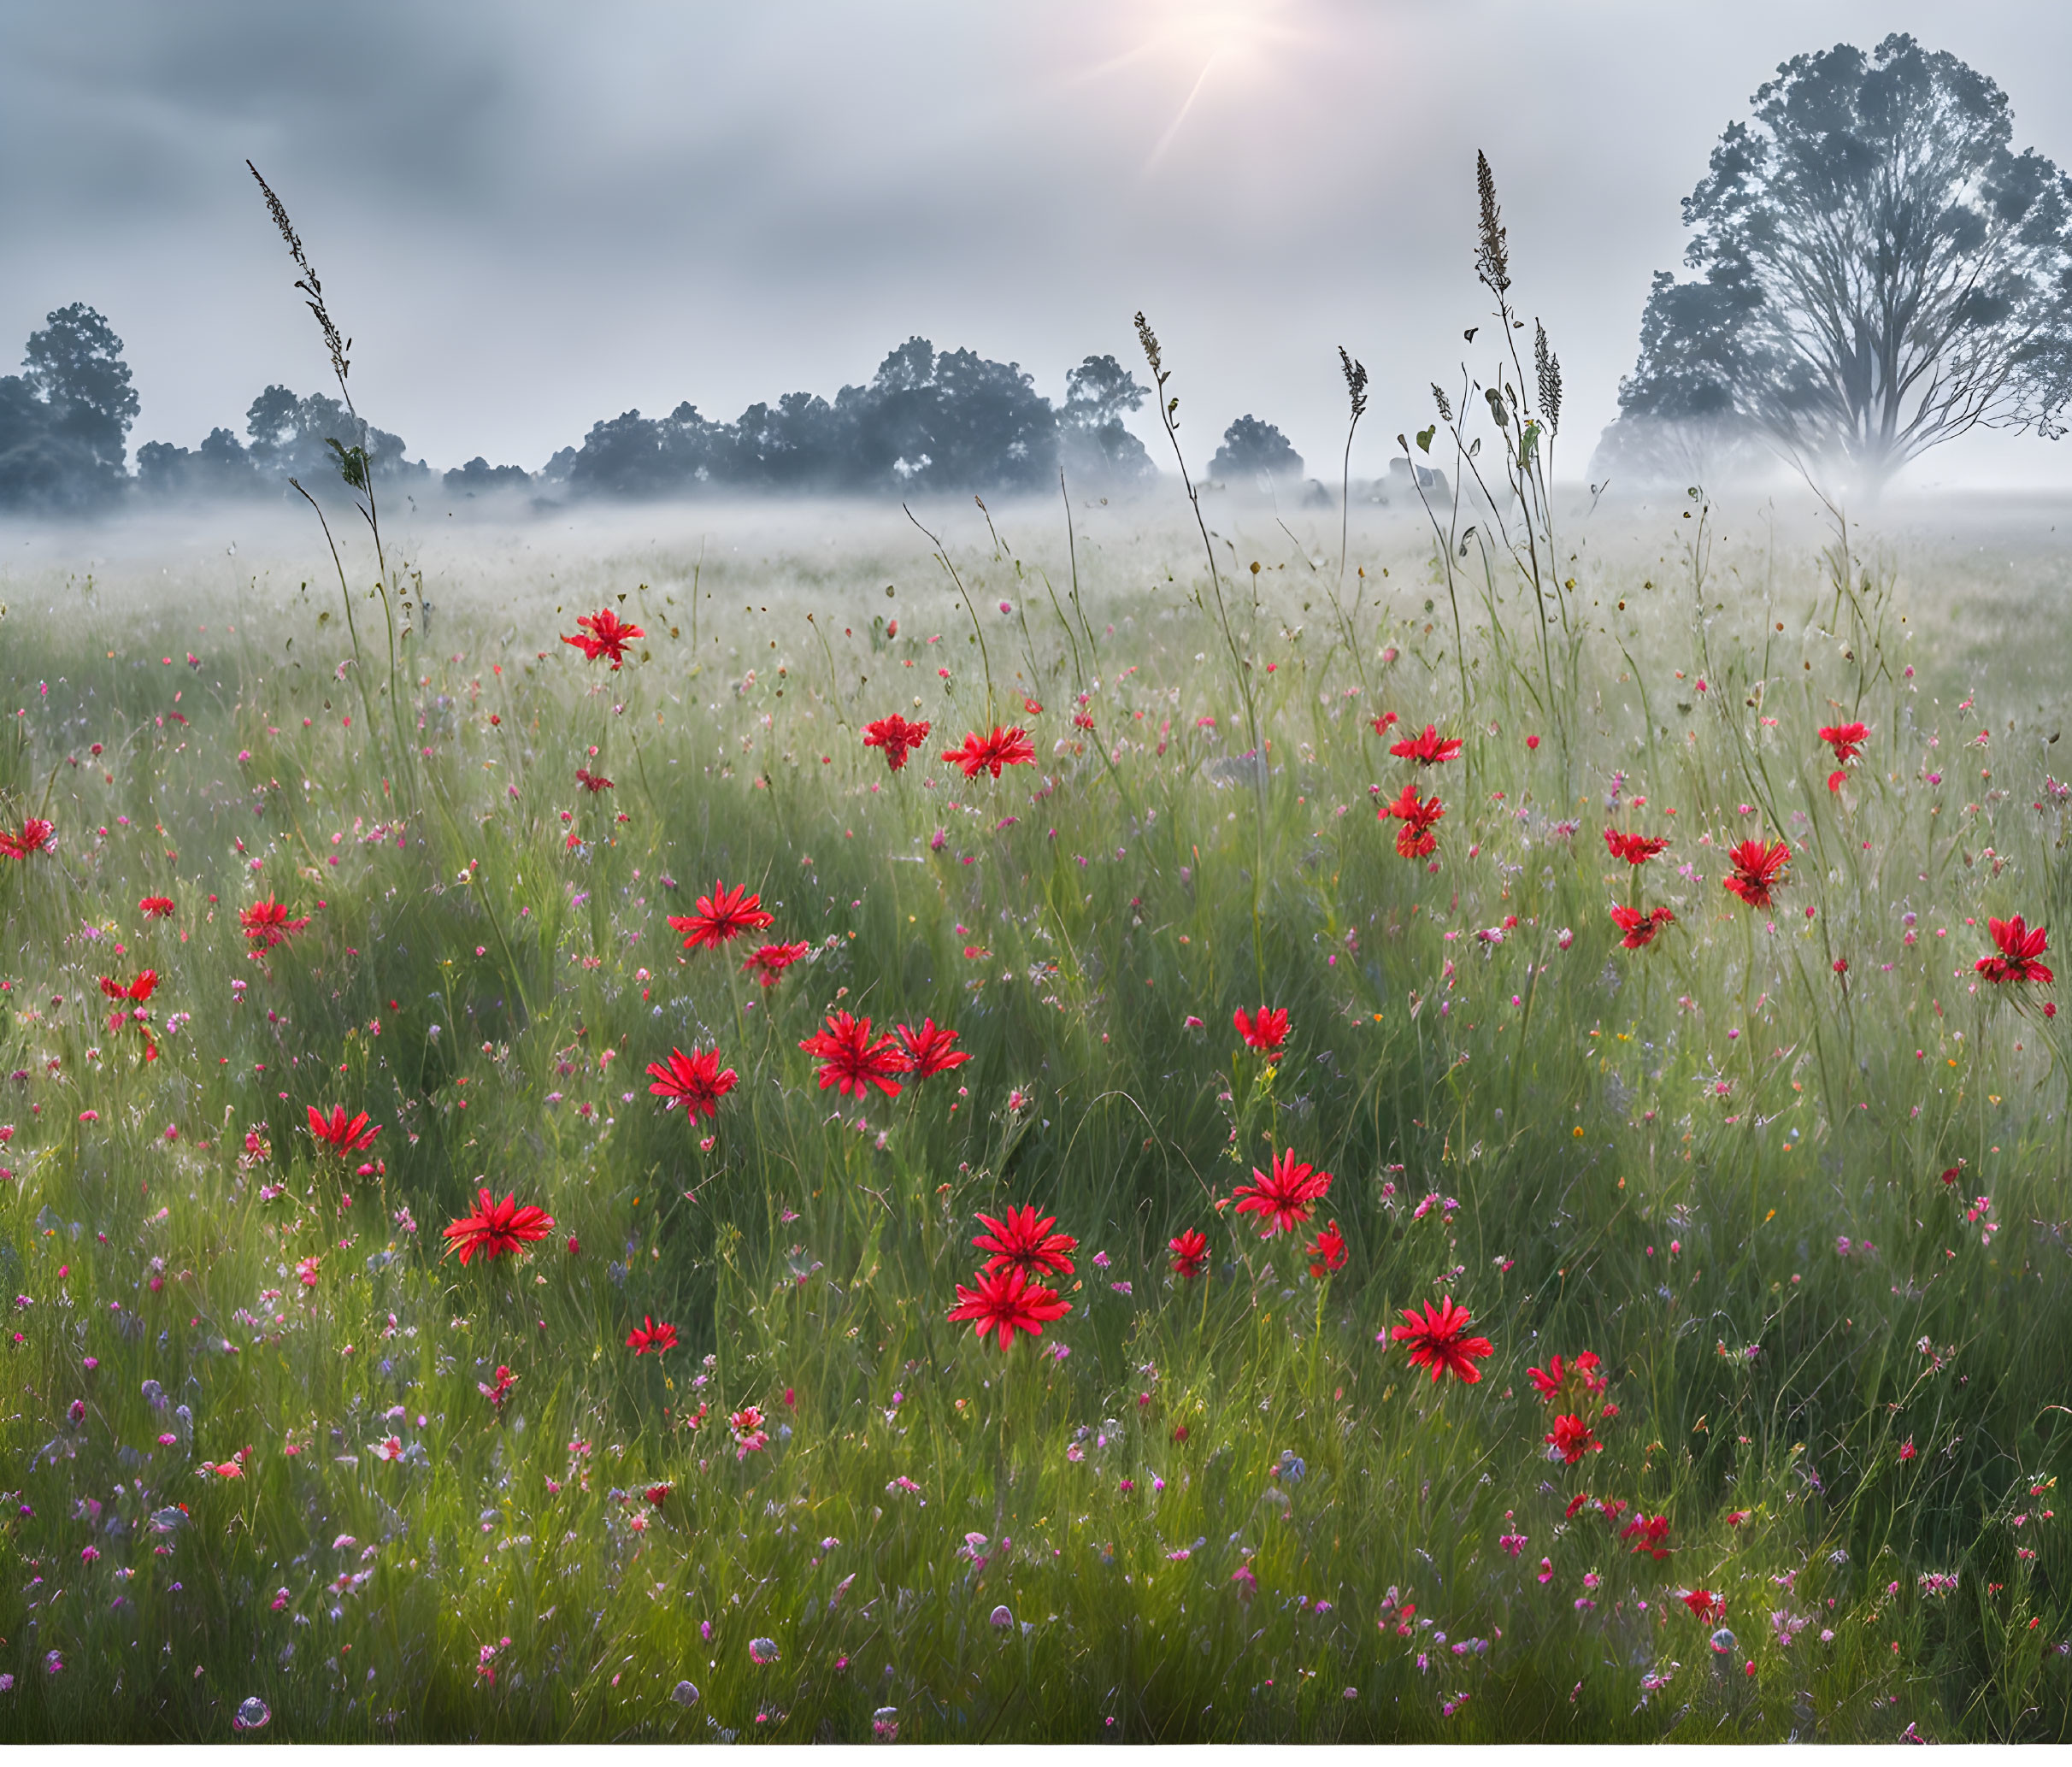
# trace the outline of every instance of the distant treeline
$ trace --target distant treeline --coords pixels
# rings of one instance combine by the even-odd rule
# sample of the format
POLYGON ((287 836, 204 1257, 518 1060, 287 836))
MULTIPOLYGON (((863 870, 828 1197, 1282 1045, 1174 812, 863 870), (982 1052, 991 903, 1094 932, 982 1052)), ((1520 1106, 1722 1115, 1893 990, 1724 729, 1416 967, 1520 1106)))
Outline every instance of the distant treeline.
MULTIPOLYGON (((357 421, 338 399, 269 385, 248 406, 244 436, 218 427, 193 448, 155 440, 138 449, 133 478, 127 469, 126 439, 139 406, 119 339, 94 309, 78 304, 55 313, 29 342, 22 375, 0 379, 0 507, 88 510, 126 495, 157 498, 277 494, 292 480, 317 492, 338 482, 336 443, 367 447, 380 484, 425 492, 662 499, 702 492, 897 494, 1045 492, 1055 486, 1059 470, 1084 489, 1124 490, 1157 477, 1150 454, 1122 422, 1150 394, 1112 356, 1089 356, 1067 374, 1064 402, 1054 405, 1021 368, 915 338, 887 355, 868 385, 845 386, 832 401, 803 392, 751 406, 732 422, 713 422, 687 402, 659 418, 634 410, 595 423, 580 445, 562 449, 537 473, 478 457, 442 474, 409 456, 402 437, 357 421)), ((1303 461, 1275 427, 1248 414, 1230 425, 1209 468, 1211 477, 1298 479, 1303 461)))

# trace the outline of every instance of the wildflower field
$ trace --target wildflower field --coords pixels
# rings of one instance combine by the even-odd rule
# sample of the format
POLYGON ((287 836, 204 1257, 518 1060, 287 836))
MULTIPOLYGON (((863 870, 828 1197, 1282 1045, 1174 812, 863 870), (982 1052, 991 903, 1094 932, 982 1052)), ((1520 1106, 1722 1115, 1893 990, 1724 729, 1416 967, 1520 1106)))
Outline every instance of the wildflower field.
POLYGON ((509 562, 324 592, 315 562, 127 587, 15 569, 0 600, 0 1282, 5 1299, 0 1735, 14 1740, 2060 1739, 2072 1717, 2072 1548, 2053 1516, 2072 1398, 2063 1031, 2051 975, 2069 904, 2060 614, 1852 535, 1757 547, 1695 499, 1618 517, 1641 544, 1604 548, 1580 508, 1538 584, 1412 523, 1292 540, 1267 512, 1196 530, 1140 511, 955 511, 839 545, 656 546, 550 573, 509 562))

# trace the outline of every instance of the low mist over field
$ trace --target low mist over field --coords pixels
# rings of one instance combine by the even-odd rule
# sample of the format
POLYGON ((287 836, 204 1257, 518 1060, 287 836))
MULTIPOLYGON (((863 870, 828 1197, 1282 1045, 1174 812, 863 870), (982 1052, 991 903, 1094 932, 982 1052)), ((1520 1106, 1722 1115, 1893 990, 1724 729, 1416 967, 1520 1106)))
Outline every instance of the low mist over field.
MULTIPOLYGON (((694 580, 719 618, 740 610, 734 593, 782 611, 787 645, 808 643, 807 611, 847 625, 927 611, 936 623, 965 621, 922 522, 977 589, 1005 593, 1049 619, 1045 587, 1066 594, 1074 566, 1089 601, 1151 614, 1183 608, 1199 569, 1201 539, 1177 483, 1122 497, 1074 498, 1069 515, 1058 498, 918 500, 909 510, 857 498, 545 505, 512 498, 427 498, 396 518, 392 544, 398 566, 422 577, 433 643, 443 619, 476 631, 494 621, 521 649, 573 608, 642 583, 688 607, 694 580)), ((1922 667, 2060 706, 2072 695, 2057 657, 2072 633, 2072 493, 1897 494, 1856 522, 1853 537, 1908 598, 1922 667)), ((336 596, 336 575, 306 505, 238 501, 132 508, 85 533, 73 521, 0 521, 0 603, 62 615, 68 606, 168 614, 174 606, 255 614, 336 596)), ((1617 490, 1563 498, 1557 529, 1601 610, 1624 598, 1681 616, 1690 602, 1687 509, 1710 509, 1711 563, 1721 592, 1813 596, 1834 517, 1803 487, 1693 503, 1686 486, 1651 496, 1617 490)), ((1341 580, 1339 510, 1239 491, 1206 493, 1202 506, 1220 562, 1249 594, 1255 559, 1262 612, 1276 626, 1303 629, 1312 650, 1343 643, 1328 612, 1333 601, 1405 618, 1434 591, 1431 520, 1422 505, 1386 486, 1356 487, 1341 580)), ((372 553, 343 532, 349 576, 367 578, 372 553)))

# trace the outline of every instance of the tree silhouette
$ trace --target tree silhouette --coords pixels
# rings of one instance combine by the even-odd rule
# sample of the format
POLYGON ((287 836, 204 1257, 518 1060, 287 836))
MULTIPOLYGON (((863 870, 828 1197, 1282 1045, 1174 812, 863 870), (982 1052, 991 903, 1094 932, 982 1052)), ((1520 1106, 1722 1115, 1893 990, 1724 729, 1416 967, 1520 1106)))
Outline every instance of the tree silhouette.
POLYGON ((636 498, 664 495, 680 488, 680 481, 665 455, 663 426, 656 420, 644 418, 637 409, 593 424, 571 464, 568 475, 570 488, 579 492, 636 498))
POLYGON ((1303 459, 1277 427, 1248 414, 1234 421, 1223 433, 1222 444, 1209 465, 1211 475, 1219 478, 1245 477, 1299 478, 1303 471, 1303 459))
POLYGON ((94 500, 98 467, 89 448, 55 433, 50 409, 23 376, 0 376, 0 504, 15 507, 50 509, 74 508, 94 500))
POLYGON ((1156 469, 1144 445, 1121 421, 1123 414, 1139 409, 1150 393, 1111 355, 1089 356, 1067 375, 1067 399, 1057 417, 1062 459, 1068 474, 1098 486, 1128 486, 1156 478, 1156 469))
POLYGON ((1033 379, 1015 363, 1001 364, 962 349, 941 353, 936 361, 937 409, 934 433, 939 451, 928 475, 928 487, 962 491, 1033 492, 1055 484, 1057 422, 1051 404, 1034 391, 1033 379))
POLYGON ((79 303, 47 315, 46 327, 28 339, 22 375, 0 378, 0 504, 56 510, 88 509, 118 493, 124 485, 127 431, 139 408, 121 343, 99 312, 79 303))
MULTIPOLYGON (((339 483, 338 462, 329 444, 334 439, 352 446, 362 426, 340 400, 319 393, 300 398, 285 386, 269 385, 251 403, 247 412, 247 434, 251 438, 249 456, 252 466, 267 478, 284 484, 291 476, 314 494, 329 493, 339 483)), ((400 436, 368 425, 364 445, 378 468, 392 475, 415 476, 404 459, 405 444, 400 436)))
POLYGON ((1644 451, 1651 426, 1686 447, 1759 437, 1801 463, 1842 464, 1873 488, 1922 451, 1979 425, 2060 436, 2059 415, 2072 393, 2072 184, 2040 155, 2012 151, 2010 105, 1997 85, 1955 58, 1894 33, 1868 56, 1849 44, 1790 60, 1755 94, 1753 118, 1728 127, 1683 212, 1693 236, 1685 258, 1698 280, 1657 275, 1643 320, 1639 361, 1621 389, 1621 418, 1605 440, 1613 453, 1644 451))
POLYGON ((140 491, 161 496, 247 494, 258 491, 263 485, 249 451, 232 431, 218 426, 192 451, 159 441, 142 445, 137 454, 137 486, 140 491))
POLYGON ((732 455, 727 475, 741 488, 777 492, 812 492, 836 489, 843 470, 842 423, 834 408, 820 397, 800 392, 783 396, 774 408, 762 402, 749 407, 733 427, 732 455))
POLYGON ((485 457, 478 455, 457 468, 450 469, 443 474, 441 483, 450 496, 468 498, 500 491, 523 491, 532 484, 531 475, 515 465, 491 466, 485 457))
MULTIPOLYGON (((1070 446, 1069 471, 1079 480, 1111 488, 1155 476, 1144 447, 1121 421, 1149 395, 1112 356, 1088 356, 1069 374, 1064 407, 1054 407, 1017 363, 996 362, 968 349, 938 352, 930 340, 915 336, 889 352, 867 385, 844 386, 832 401, 803 391, 750 405, 733 423, 710 421, 687 401, 660 418, 633 409, 593 424, 580 445, 559 450, 536 476, 476 456, 438 481, 454 498, 537 488, 586 497, 651 500, 715 493, 866 495, 1055 493, 1062 449, 1070 446)), ((245 415, 249 447, 220 429, 194 451, 154 441, 138 451, 138 489, 167 497, 274 488, 293 476, 316 492, 330 492, 338 476, 329 439, 359 433, 356 421, 338 399, 271 384, 253 399, 245 415)), ((50 501, 77 473, 54 456, 53 409, 26 380, 0 380, 0 500, 50 501)), ((366 444, 379 466, 432 488, 429 468, 404 460, 401 438, 369 427, 366 444)))
POLYGON ((120 339, 96 309, 77 303, 48 315, 46 328, 30 336, 24 360, 25 380, 49 409, 53 434, 83 449, 106 489, 112 490, 125 473, 127 431, 140 409, 120 339))

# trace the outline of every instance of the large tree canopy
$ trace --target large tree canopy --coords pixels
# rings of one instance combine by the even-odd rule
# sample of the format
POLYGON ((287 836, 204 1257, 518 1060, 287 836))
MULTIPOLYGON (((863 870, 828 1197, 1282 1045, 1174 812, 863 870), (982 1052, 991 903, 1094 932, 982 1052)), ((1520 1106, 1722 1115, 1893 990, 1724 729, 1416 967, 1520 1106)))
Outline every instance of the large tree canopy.
POLYGON ((1606 437, 1607 453, 1622 458, 1705 438, 1732 444, 1758 437, 1802 462, 1844 466, 1873 486, 1927 450, 1977 425, 2062 435, 2059 416, 2072 392, 2072 183, 2040 155, 2013 151, 2009 102, 1996 84, 1959 61, 1895 33, 1869 55, 1848 44, 1791 60, 1755 96, 1753 117, 1728 127, 1684 210, 1692 282, 1658 274, 1645 307, 1637 369, 1621 386, 1621 418, 1606 437))
POLYGON ((0 379, 0 504, 57 509, 91 508, 116 492, 123 483, 127 432, 139 408, 121 343, 102 315, 91 307, 76 303, 48 315, 46 328, 29 337, 21 375, 0 379))

